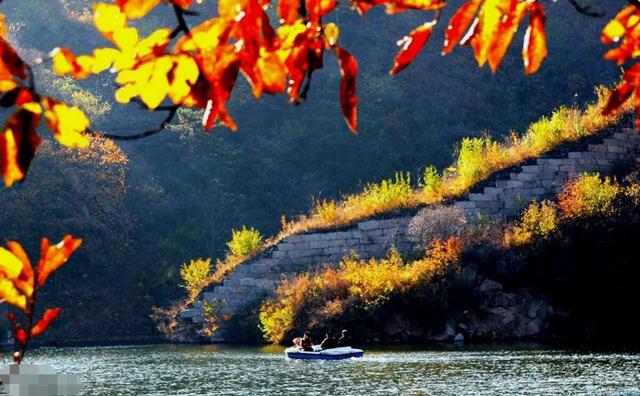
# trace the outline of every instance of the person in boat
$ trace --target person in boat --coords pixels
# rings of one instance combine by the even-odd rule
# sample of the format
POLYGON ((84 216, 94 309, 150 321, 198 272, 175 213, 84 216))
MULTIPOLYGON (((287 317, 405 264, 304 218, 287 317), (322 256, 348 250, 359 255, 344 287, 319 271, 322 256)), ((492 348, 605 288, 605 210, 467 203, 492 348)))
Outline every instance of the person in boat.
POLYGON ((336 348, 338 344, 336 339, 332 337, 329 333, 325 333, 325 338, 320 345, 320 348, 323 350, 327 349, 336 348))
POLYGON ((343 330, 342 329, 341 336, 338 340, 338 347, 342 347, 351 346, 352 342, 352 340, 348 331, 347 329, 343 330))
POLYGON ((305 331, 302 338, 301 342, 301 346, 303 351, 313 352, 313 344, 312 340, 308 331, 305 331))

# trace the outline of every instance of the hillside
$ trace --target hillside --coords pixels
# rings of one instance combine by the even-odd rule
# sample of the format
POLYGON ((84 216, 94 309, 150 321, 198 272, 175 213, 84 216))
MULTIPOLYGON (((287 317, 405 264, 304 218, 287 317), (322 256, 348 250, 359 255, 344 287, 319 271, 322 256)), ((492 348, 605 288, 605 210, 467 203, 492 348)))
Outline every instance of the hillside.
MULTIPOLYGON (((478 68, 464 50, 443 59, 434 42, 403 75, 392 78, 386 75, 396 49, 395 43, 421 16, 410 14, 389 18, 375 12, 363 19, 348 13, 340 15, 345 45, 360 59, 361 134, 355 138, 345 130, 336 99, 337 69, 331 62, 314 78, 311 96, 303 106, 292 108, 281 98, 268 98, 255 103, 246 86, 234 93, 230 108, 241 128, 235 136, 220 128, 207 136, 199 130, 199 115, 184 111, 170 131, 150 139, 120 146, 128 158, 123 184, 118 184, 119 176, 105 171, 102 179, 77 171, 78 164, 50 153, 37 157, 26 183, 0 196, 3 205, 20 202, 20 210, 5 210, 0 217, 1 239, 19 239, 34 248, 41 235, 56 238, 69 231, 86 239, 78 261, 61 271, 49 298, 63 300, 65 308, 58 335, 67 339, 106 339, 152 337, 158 335, 148 315, 153 305, 166 305, 181 297, 178 272, 180 264, 196 257, 223 257, 231 228, 239 229, 243 224, 256 227, 267 235, 277 234, 281 214, 291 219, 307 210, 313 199, 334 199, 360 190, 364 182, 389 178, 398 170, 415 171, 430 163, 442 168, 450 162, 450 153, 462 136, 480 136, 486 129, 494 136, 503 136, 514 130, 523 132, 529 124, 563 104, 584 103, 593 98, 593 86, 614 82, 619 71, 599 59, 603 51, 597 37, 605 20, 584 18, 564 2, 548 7, 550 55, 539 74, 524 78, 516 51, 511 51, 496 76, 478 68)), ((67 46, 81 52, 100 44, 102 39, 80 17, 88 1, 36 0, 27 2, 2 1, 0 11, 7 14, 12 40, 19 44, 27 59, 32 60, 58 46, 67 46)), ((41 84, 86 108, 99 129, 122 132, 142 130, 155 123, 158 116, 112 104, 112 82, 106 77, 76 83, 52 79, 45 64, 37 70, 41 84)), ((171 17, 160 11, 152 15, 159 25, 171 17)), ((613 13, 619 3, 607 0, 602 6, 613 13)), ((118 163, 106 168, 119 169, 118 163)))

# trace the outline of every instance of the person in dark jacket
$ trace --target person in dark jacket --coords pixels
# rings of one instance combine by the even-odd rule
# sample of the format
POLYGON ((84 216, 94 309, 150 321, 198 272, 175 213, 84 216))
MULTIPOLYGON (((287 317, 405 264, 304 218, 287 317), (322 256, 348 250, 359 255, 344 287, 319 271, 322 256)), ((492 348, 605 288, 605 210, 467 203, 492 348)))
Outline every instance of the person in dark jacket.
POLYGON ((320 345, 320 346, 322 350, 329 349, 337 347, 337 340, 334 338, 328 333, 326 333, 325 338, 320 345))
POLYGON ((312 340, 308 331, 305 331, 303 337, 302 336, 301 346, 304 352, 305 351, 313 352, 313 344, 312 340))
POLYGON ((342 347, 351 346, 352 342, 352 340, 347 330, 342 330, 341 335, 341 336, 338 341, 338 347, 342 347))

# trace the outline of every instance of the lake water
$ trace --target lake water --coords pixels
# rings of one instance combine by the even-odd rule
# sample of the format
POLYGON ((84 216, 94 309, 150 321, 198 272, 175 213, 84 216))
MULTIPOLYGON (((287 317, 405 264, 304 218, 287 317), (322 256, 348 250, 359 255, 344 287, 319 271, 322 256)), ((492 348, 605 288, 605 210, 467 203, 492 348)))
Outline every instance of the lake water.
POLYGON ((579 350, 508 346, 474 347, 443 347, 436 349, 366 349, 364 358, 341 361, 294 361, 285 359, 282 347, 270 346, 265 347, 154 345, 148 346, 62 348, 41 348, 31 353, 27 360, 52 366, 60 372, 76 372, 83 377, 83 394, 92 395, 286 395, 292 394, 329 395, 518 395, 522 394, 537 395, 567 394, 574 395, 640 395, 640 352, 590 352, 579 350))

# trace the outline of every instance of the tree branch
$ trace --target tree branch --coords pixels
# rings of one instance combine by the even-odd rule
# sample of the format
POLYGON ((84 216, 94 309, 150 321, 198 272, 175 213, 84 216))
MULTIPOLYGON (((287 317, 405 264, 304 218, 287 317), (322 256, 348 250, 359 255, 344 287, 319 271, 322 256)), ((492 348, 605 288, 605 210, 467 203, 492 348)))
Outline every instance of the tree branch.
POLYGON ((176 37, 181 31, 186 35, 190 35, 190 30, 186 22, 185 17, 185 10, 179 6, 174 4, 173 9, 176 17, 178 21, 178 25, 171 33, 169 37, 172 39, 176 37))
POLYGON ((175 116, 180 106, 175 105, 169 108, 167 116, 159 125, 151 129, 141 132, 135 134, 127 135, 123 135, 113 134, 90 130, 87 130, 86 133, 96 136, 108 139, 125 141, 136 140, 142 139, 156 134, 164 130, 172 120, 175 116))
MULTIPOLYGON (((591 5, 584 5, 579 3, 578 0, 569 0, 569 2, 579 13, 589 17, 600 18, 605 16, 606 12, 603 11, 593 10, 591 5)), ((629 0, 630 3, 637 5, 639 0, 629 0)))

